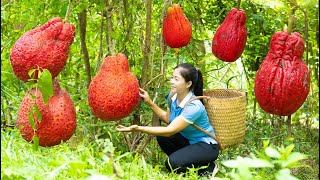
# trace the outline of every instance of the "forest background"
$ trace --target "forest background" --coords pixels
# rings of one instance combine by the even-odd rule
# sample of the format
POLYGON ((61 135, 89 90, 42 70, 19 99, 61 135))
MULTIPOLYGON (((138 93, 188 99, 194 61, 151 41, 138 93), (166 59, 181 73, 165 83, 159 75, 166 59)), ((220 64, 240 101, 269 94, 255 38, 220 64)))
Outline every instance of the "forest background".
POLYGON ((211 51, 211 43, 213 35, 232 7, 236 7, 238 1, 216 0, 181 1, 121 0, 78 0, 74 1, 60 0, 44 1, 2 0, 1 5, 1 179, 75 179, 91 179, 95 178, 110 179, 207 179, 196 174, 197 169, 191 168, 186 175, 169 174, 164 167, 164 161, 166 157, 152 136, 138 133, 123 134, 115 131, 116 124, 129 125, 133 124, 150 125, 159 125, 159 121, 144 103, 140 103, 129 117, 116 122, 104 122, 94 117, 88 104, 87 95, 88 87, 92 79, 97 73, 101 64, 106 56, 122 53, 128 57, 130 69, 138 79, 140 86, 147 90, 152 98, 160 107, 165 108, 165 97, 169 90, 169 79, 176 64, 183 62, 192 63, 204 73, 204 89, 240 89, 246 91, 248 101, 246 117, 246 132, 244 140, 240 145, 222 151, 217 161, 220 165, 220 170, 216 177, 223 179, 319 179, 319 173, 319 45, 319 2, 315 0, 242 0, 240 8, 245 10, 247 17, 246 24, 248 36, 245 49, 240 59, 232 63, 225 63, 216 58, 211 51), (19 37, 26 32, 45 23, 50 19, 58 16, 76 25, 76 37, 70 48, 69 57, 63 70, 57 78, 61 86, 67 90, 74 103, 77 114, 77 128, 73 136, 65 143, 49 148, 40 147, 36 150, 20 136, 15 124, 20 104, 27 90, 26 85, 14 75, 10 63, 10 54, 12 46, 19 37), (287 28, 290 12, 294 17, 293 31, 301 33, 305 44, 304 61, 308 67, 311 79, 309 95, 303 105, 292 115, 291 119, 267 113, 260 108, 255 98, 253 90, 256 72, 268 52, 271 36, 276 32, 287 28), (192 39, 188 46, 181 48, 178 55, 173 49, 166 46, 161 33, 163 18, 170 3, 178 3, 192 25, 192 39))

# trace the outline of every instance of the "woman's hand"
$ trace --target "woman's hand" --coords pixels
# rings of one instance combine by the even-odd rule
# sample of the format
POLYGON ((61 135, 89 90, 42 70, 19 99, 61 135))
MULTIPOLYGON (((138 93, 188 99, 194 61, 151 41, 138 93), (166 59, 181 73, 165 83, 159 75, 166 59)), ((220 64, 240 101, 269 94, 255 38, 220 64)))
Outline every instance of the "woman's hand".
POLYGON ((143 97, 144 102, 148 103, 146 104, 151 104, 152 101, 151 100, 149 95, 147 91, 146 91, 141 88, 139 88, 140 90, 139 94, 142 99, 143 97))
POLYGON ((121 126, 123 125, 118 125, 116 128, 117 131, 122 132, 134 132, 138 130, 138 125, 133 125, 129 127, 121 126))

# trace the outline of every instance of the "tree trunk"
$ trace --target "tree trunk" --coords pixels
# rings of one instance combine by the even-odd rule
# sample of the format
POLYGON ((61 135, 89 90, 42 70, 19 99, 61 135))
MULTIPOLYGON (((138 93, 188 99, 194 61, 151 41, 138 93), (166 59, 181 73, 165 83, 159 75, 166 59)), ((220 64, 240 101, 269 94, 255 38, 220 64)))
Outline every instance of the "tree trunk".
POLYGON ((123 24, 125 31, 126 34, 125 35, 124 43, 123 48, 121 51, 122 52, 126 55, 128 55, 128 51, 126 47, 126 43, 130 42, 129 39, 130 41, 131 30, 134 23, 133 22, 133 18, 132 13, 129 13, 128 6, 128 2, 127 0, 123 0, 123 10, 124 14, 123 19, 123 24), (132 23, 129 23, 130 22, 132 23))
MULTIPOLYGON (((140 143, 137 148, 135 152, 139 153, 143 153, 144 150, 146 146, 154 136, 150 135, 147 135, 140 143)), ((164 66, 163 55, 165 51, 165 46, 163 38, 161 32, 160 39, 161 57, 161 61, 160 74, 164 74, 164 66)), ((149 40, 149 44, 144 46, 146 47, 145 48, 144 53, 146 53, 150 54, 150 49, 151 29, 151 24, 150 25, 150 30, 147 30, 146 33, 146 42, 148 38, 149 40), (147 32, 149 31, 150 33, 147 32), (148 37, 149 35, 149 39, 148 37)), ((160 126, 160 121, 158 117, 157 117, 155 113, 153 113, 152 120, 152 126, 160 126)), ((147 11, 147 21, 149 19, 151 23, 151 1, 152 0, 147 0, 146 4, 148 9, 150 8, 150 10, 148 10, 147 11)), ((168 0, 165 0, 164 2, 164 6, 163 10, 162 17, 163 18, 166 11, 166 5, 168 2, 168 0)), ((159 88, 163 83, 163 78, 157 78, 159 79, 157 87, 159 88)), ((147 89, 148 84, 146 80, 144 85, 147 89)), ((153 100, 155 103, 155 101, 157 97, 157 92, 153 100)), ((159 22, 157 30, 158 29, 159 31, 161 25, 159 22)), ((146 67, 147 69, 148 67, 148 63, 146 67)), ((147 22, 147 26, 148 26, 148 22, 147 22)), ((148 42, 144 43, 147 44, 147 43, 148 42)), ((149 54, 148 57, 150 57, 149 54)), ((143 73, 145 73, 144 70, 143 73)))
MULTIPOLYGON (((101 15, 100 30, 100 37, 99 42, 100 40, 99 51, 98 56, 96 64, 96 67, 94 68, 99 69, 101 62, 103 51, 102 47, 103 41, 103 31, 104 33, 103 29, 104 31, 103 25, 104 27, 104 8, 102 8, 101 11, 101 15)), ((104 7, 103 1, 102 0, 102 5, 100 6, 104 7)))
MULTIPOLYGON (((152 1, 150 0, 146 0, 146 6, 147 10, 146 17, 146 32, 145 36, 144 47, 142 47, 143 51, 142 53, 143 55, 142 61, 143 59, 142 66, 142 71, 141 78, 142 76, 141 82, 143 88, 146 84, 148 80, 148 69, 150 54, 151 35, 151 23, 152 5, 152 1)), ((145 87, 146 89, 148 88, 146 87, 145 87)))
POLYGON ((85 9, 80 13, 78 14, 79 28, 80 32, 80 36, 81 50, 83 55, 85 67, 86 72, 87 76, 87 87, 89 87, 91 80, 90 64, 89 60, 89 56, 86 44, 86 32, 87 18, 86 11, 85 9))
MULTIPOLYGON (((146 6, 147 10, 146 19, 146 32, 145 36, 144 43, 142 43, 142 55, 143 53, 142 62, 141 87, 145 88, 145 90, 147 90, 145 86, 147 84, 148 76, 148 69, 150 53, 150 49, 151 33, 151 7, 152 3, 151 0, 146 0, 146 6)), ((136 112, 133 117, 133 124, 141 125, 140 118, 140 112, 141 104, 140 101, 136 107, 136 112)), ((133 136, 138 136, 138 133, 133 133, 133 136)), ((138 144, 141 142, 148 143, 143 141, 137 141, 138 144)), ((133 143, 132 142, 133 146, 137 145, 137 144, 133 143)), ((141 147, 141 144, 138 146, 141 147)))
POLYGON ((107 24, 106 28, 107 28, 106 38, 107 46, 106 44, 107 50, 107 55, 115 55, 114 47, 112 37, 112 16, 113 4, 109 2, 111 1, 109 0, 105 0, 106 8, 106 14, 107 24))

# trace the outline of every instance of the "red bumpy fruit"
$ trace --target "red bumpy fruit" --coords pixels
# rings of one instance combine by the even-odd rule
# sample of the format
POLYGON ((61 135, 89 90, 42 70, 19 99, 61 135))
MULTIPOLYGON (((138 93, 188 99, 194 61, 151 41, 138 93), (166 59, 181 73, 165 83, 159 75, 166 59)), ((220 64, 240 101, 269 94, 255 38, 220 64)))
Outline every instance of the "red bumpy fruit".
POLYGON ((166 16, 164 19, 162 31, 163 36, 166 43, 169 47, 174 48, 179 48, 188 45, 190 41, 192 34, 192 27, 190 23, 186 17, 178 4, 172 4, 172 6, 168 8, 166 16))
POLYGON ((76 114, 75 110, 74 105, 66 90, 61 89, 57 81, 54 81, 54 95, 50 97, 48 103, 44 104, 41 92, 37 89, 33 89, 27 93, 21 103, 20 108, 18 114, 17 124, 21 134, 24 139, 29 142, 32 141, 35 132, 37 137, 39 138, 39 146, 53 146, 61 143, 61 141, 67 141, 73 134, 76 128, 76 114), (36 113, 34 113, 34 117, 36 126, 36 132, 31 126, 29 120, 28 115, 33 104, 38 108, 42 115, 42 119, 39 123, 36 113), (31 97, 30 93, 37 97, 35 102, 31 97))
POLYGON ((94 115, 99 118, 103 120, 110 121, 116 121, 128 116, 133 110, 137 104, 139 100, 139 86, 138 81, 133 74, 129 69, 128 61, 125 55, 120 53, 115 56, 110 56, 106 57, 97 75, 95 76, 90 84, 88 92, 88 101, 94 115))
POLYGON ((228 62, 234 62, 240 57, 244 50, 246 43, 247 38, 246 25, 246 15, 244 10, 240 9, 232 8, 228 14, 223 22, 216 31, 212 41, 212 53, 218 58, 223 61, 228 62))
POLYGON ((67 60, 69 51, 69 47, 72 43, 74 39, 75 33, 75 26, 72 24, 64 23, 60 17, 57 17, 50 20, 45 24, 41 26, 27 32, 20 37, 15 43, 11 51, 10 57, 10 61, 15 75, 22 81, 27 82, 29 78, 28 72, 32 69, 37 69, 37 65, 38 66, 43 69, 48 69, 51 73, 53 78, 55 78, 63 68, 67 60))
POLYGON ((310 78, 307 66, 306 65, 301 58, 304 51, 304 43, 300 34, 296 32, 291 33, 290 36, 285 30, 280 32, 276 32, 272 37, 270 44, 270 49, 266 57, 263 61, 256 75, 254 90, 256 98, 261 108, 265 111, 272 114, 287 116, 292 114, 299 109, 307 97, 310 86, 310 78))

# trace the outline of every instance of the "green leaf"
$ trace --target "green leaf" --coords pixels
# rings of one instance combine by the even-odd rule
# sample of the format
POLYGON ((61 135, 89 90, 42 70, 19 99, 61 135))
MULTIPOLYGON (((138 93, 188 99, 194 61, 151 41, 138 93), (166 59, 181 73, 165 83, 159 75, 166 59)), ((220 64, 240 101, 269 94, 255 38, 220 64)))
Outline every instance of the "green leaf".
POLYGON ((28 80, 25 84, 28 89, 31 89, 35 87, 35 85, 34 80, 30 80, 29 78, 29 82, 28 80))
POLYGON ((82 161, 72 161, 68 164, 70 165, 70 169, 72 169, 77 171, 82 170, 86 168, 87 163, 86 163, 82 161))
POLYGON ((269 157, 276 158, 280 159, 281 157, 281 153, 280 155, 279 151, 274 148, 270 147, 267 147, 265 151, 265 152, 269 157))
POLYGON ((295 146, 294 144, 291 144, 285 148, 285 152, 283 153, 285 153, 285 157, 288 157, 291 153, 295 146))
POLYGON ((41 113, 37 107, 38 106, 33 106, 33 108, 37 116, 37 119, 39 123, 42 121, 42 114, 41 113))
POLYGON ((33 148, 34 150, 38 150, 39 144, 39 139, 35 134, 33 137, 33 148))
POLYGON ((36 69, 31 69, 31 71, 30 69, 28 73, 29 77, 34 78, 35 73, 36 69))
POLYGON ((263 146, 265 150, 269 145, 269 140, 263 140, 263 146))
POLYGON ((294 176, 290 174, 290 170, 288 169, 281 169, 276 175, 276 179, 279 180, 285 180, 283 179, 288 180, 300 180, 294 176))
POLYGON ((40 91, 41 91, 44 103, 45 104, 47 103, 49 99, 53 94, 53 89, 52 76, 50 72, 46 69, 44 69, 42 73, 39 76, 38 80, 38 84, 40 91))
POLYGON ((147 164, 143 156, 141 156, 141 160, 143 169, 146 169, 147 165, 147 164))
POLYGON ((29 111, 28 116, 29 121, 31 126, 34 130, 36 130, 36 126, 34 121, 33 110, 33 106, 32 106, 29 111))
POLYGON ((259 16, 261 15, 256 14, 252 14, 252 18, 258 20, 263 21, 263 17, 259 16))
POLYGON ((240 156, 238 156, 236 160, 231 160, 223 161, 222 164, 227 167, 232 168, 247 167, 248 167, 248 163, 247 163, 248 161, 244 159, 250 159, 248 158, 244 158, 240 156))
POLYGON ((247 161, 248 163, 248 167, 257 168, 269 167, 273 167, 275 166, 271 163, 265 160, 261 159, 249 159, 248 157, 247 161))
POLYGON ((285 168, 290 168, 297 167, 298 165, 298 163, 299 161, 307 158, 307 156, 301 153, 297 152, 294 152, 290 154, 286 160, 282 162, 282 167, 285 168))

